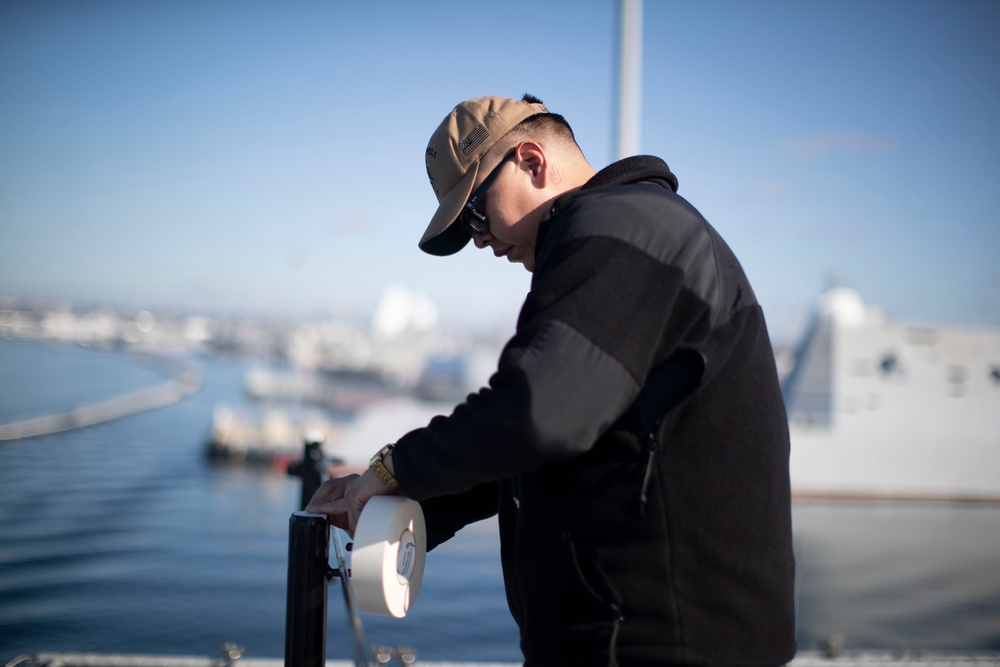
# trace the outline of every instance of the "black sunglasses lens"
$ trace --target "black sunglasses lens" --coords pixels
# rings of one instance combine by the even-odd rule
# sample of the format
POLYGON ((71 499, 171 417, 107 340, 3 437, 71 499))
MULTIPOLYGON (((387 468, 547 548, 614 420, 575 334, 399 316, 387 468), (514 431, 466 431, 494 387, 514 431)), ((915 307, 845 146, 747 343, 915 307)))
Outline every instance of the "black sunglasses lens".
POLYGON ((476 203, 480 202, 494 181, 498 176, 504 164, 515 156, 516 149, 510 151, 490 173, 472 194, 459 215, 459 221, 470 235, 481 235, 487 233, 488 223, 485 215, 475 208, 476 203))
POLYGON ((485 216, 481 216, 478 212, 466 207, 460 215, 460 220, 466 230, 471 234, 484 234, 487 226, 485 216))

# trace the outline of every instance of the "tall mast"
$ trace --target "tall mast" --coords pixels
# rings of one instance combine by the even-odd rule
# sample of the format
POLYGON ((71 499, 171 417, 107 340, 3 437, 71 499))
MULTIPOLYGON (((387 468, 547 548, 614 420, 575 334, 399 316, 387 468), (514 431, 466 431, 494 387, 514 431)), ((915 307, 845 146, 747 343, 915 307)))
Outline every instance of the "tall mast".
POLYGON ((616 133, 615 142, 615 160, 640 153, 640 137, 642 61, 642 0, 619 0, 618 77, 616 133))

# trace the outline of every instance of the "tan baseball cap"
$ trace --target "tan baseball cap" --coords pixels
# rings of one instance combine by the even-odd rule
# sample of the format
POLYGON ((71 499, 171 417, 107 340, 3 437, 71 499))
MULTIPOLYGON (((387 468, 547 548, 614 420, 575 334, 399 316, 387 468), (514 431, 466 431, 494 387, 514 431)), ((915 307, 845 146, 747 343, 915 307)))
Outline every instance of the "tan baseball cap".
POLYGON ((481 157, 510 130, 530 116, 549 112, 543 104, 496 96, 472 99, 461 103, 444 119, 430 139, 425 155, 428 176, 439 206, 419 243, 420 249, 430 254, 442 256, 456 253, 468 243, 470 236, 460 224, 454 224, 472 192, 477 176, 481 157))

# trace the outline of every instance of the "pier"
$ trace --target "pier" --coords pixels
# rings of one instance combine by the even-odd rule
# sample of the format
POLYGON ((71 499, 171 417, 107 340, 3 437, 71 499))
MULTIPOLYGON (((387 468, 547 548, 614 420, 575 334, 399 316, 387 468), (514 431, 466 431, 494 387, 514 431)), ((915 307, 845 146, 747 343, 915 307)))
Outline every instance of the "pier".
POLYGON ((98 424, 141 412, 171 405, 196 392, 201 386, 201 377, 193 369, 184 369, 173 378, 163 384, 74 409, 63 413, 48 415, 0 425, 0 442, 9 441, 40 436, 98 424))

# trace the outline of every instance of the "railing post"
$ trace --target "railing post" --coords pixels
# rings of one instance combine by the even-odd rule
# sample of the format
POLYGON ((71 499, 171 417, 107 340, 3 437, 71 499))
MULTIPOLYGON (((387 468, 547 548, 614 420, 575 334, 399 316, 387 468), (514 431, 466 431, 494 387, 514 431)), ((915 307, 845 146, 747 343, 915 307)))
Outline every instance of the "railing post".
POLYGON ((323 459, 322 445, 324 441, 323 435, 318 433, 307 433, 304 439, 303 459, 289 464, 287 470, 288 475, 301 477, 302 481, 300 504, 300 509, 304 509, 321 484, 325 469, 325 463, 323 459))
POLYGON ((285 667, 325 667, 326 649, 327 603, 328 577, 331 572, 329 561, 330 527, 325 515, 300 511, 292 514, 290 519, 285 644, 285 667))

